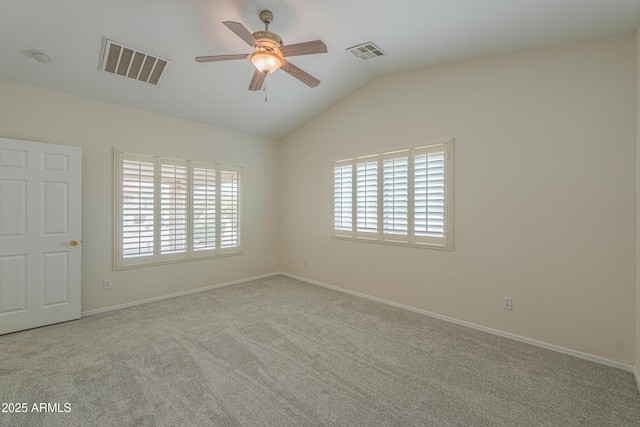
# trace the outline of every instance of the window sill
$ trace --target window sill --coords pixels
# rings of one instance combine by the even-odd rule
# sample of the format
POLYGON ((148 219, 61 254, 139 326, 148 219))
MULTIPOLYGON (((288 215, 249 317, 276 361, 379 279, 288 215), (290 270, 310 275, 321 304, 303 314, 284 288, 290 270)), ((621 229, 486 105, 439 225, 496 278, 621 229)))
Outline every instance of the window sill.
POLYGON ((453 251, 453 244, 446 245, 426 243, 413 243, 397 241, 382 240, 375 238, 360 238, 352 237, 331 235, 332 240, 333 239, 346 241, 361 242, 378 244, 394 246, 401 246, 414 248, 444 250, 449 251, 453 251))

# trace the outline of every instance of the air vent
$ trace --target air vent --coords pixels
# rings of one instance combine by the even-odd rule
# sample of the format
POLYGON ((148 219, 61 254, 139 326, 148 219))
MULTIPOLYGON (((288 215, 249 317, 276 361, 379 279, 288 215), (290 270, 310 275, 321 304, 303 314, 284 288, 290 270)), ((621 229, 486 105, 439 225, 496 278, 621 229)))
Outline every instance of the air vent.
POLYGON ((377 46, 373 42, 369 42, 354 46, 346 49, 357 57, 363 60, 366 60, 374 58, 385 55, 385 53, 377 46))
POLYGON ((101 71, 130 78, 145 83, 158 86, 166 73, 170 60, 159 57, 124 45, 107 39, 105 45, 104 54, 102 62, 101 71))

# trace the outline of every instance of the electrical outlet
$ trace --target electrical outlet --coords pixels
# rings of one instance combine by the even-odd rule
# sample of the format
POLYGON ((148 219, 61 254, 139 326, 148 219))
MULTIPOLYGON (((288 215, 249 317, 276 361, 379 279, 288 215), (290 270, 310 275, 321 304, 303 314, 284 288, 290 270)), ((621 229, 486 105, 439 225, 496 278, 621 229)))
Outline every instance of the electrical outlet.
POLYGON ((503 308, 508 310, 512 310, 512 298, 510 297, 503 297, 503 308))
POLYGON ((109 279, 105 279, 107 280, 103 280, 103 289, 106 290, 111 289, 111 280, 109 279))
POLYGON ((271 261, 271 257, 268 257, 267 259, 267 263, 270 263, 271 261))
POLYGON ((304 258, 303 261, 303 265, 306 266, 308 265, 308 261, 307 258, 304 258))

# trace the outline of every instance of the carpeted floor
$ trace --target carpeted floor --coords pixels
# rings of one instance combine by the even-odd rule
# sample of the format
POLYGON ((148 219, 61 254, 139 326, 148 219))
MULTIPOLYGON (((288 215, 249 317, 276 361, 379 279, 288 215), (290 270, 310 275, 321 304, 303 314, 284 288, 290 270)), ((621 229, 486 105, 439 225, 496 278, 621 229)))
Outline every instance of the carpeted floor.
POLYGON ((0 401, 6 410, 9 403, 27 403, 27 413, 0 413, 0 426, 469 426, 640 426, 640 396, 631 373, 492 335, 280 276, 87 317, 77 321, 0 336, 0 401), (34 412, 34 404, 55 412, 34 412))

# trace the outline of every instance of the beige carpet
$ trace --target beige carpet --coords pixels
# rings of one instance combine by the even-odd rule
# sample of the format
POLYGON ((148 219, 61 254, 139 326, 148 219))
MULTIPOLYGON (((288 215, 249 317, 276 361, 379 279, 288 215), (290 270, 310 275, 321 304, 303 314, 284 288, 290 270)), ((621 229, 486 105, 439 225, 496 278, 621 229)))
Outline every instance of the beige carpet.
POLYGON ((28 413, 0 413, 0 426, 481 426, 640 426, 640 397, 631 373, 524 344, 277 275, 266 279, 93 316, 76 321, 8 335, 0 336, 0 403, 27 403, 28 413), (32 412, 33 404, 47 403, 59 412, 32 412))

